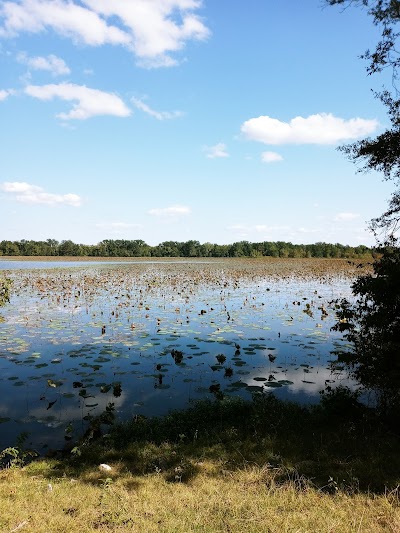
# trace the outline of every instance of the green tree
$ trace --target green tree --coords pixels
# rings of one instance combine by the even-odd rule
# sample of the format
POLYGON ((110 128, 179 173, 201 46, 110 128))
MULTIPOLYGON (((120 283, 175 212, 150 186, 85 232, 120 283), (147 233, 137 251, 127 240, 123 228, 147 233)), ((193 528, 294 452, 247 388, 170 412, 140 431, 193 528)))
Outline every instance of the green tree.
POLYGON ((353 285, 353 293, 357 298, 356 305, 351 305, 345 301, 339 313, 339 320, 334 329, 345 332, 345 336, 352 344, 353 348, 348 361, 353 375, 365 388, 376 391, 378 398, 378 406, 383 412, 392 416, 395 412, 400 414, 400 274, 399 268, 400 262, 400 247, 386 247, 382 257, 374 263, 374 269, 373 274, 359 277, 353 285))
POLYGON ((46 255, 53 256, 58 255, 58 248, 59 244, 57 240, 53 239, 47 239, 46 242, 48 251, 46 255))
POLYGON ((392 195, 388 208, 383 214, 371 221, 371 228, 377 239, 381 242, 393 245, 398 237, 398 233, 400 222, 400 191, 399 187, 400 175, 400 105, 399 90, 397 85, 400 65, 400 56, 398 50, 398 45, 400 38, 399 24, 400 20, 400 0, 326 0, 327 4, 347 7, 352 5, 363 7, 372 18, 373 24, 381 30, 381 37, 373 51, 367 50, 361 57, 367 61, 367 74, 375 74, 391 68, 392 76, 392 88, 374 94, 386 106, 391 125, 387 130, 373 139, 367 138, 340 148, 352 161, 360 165, 360 171, 366 171, 375 170, 382 173, 385 180, 393 180, 396 188, 392 195))
POLYGON ((159 255, 157 256, 164 257, 180 257, 180 243, 179 243, 175 241, 166 241, 159 244, 158 249, 159 255))
POLYGON ((398 188, 400 176, 400 101, 396 84, 400 65, 400 57, 397 51, 400 34, 397 27, 400 20, 400 0, 325 0, 330 5, 357 5, 366 9, 374 24, 381 29, 381 38, 372 52, 367 50, 362 57, 368 61, 367 70, 368 74, 376 74, 387 68, 392 69, 393 92, 385 91, 375 94, 387 108, 391 124, 389 129, 374 139, 368 138, 340 148, 353 162, 361 164, 361 171, 375 170, 382 173, 385 179, 393 180, 397 188, 393 194, 387 210, 377 218, 371 221, 371 228, 377 238, 380 256, 374 264, 372 274, 359 277, 352 287, 356 302, 352 305, 343 301, 336 328, 345 332, 345 337, 352 342, 353 349, 348 362, 354 375, 365 388, 375 390, 377 394, 379 409, 392 419, 398 421, 400 414, 400 251, 398 244, 398 233, 400 217, 400 192, 398 188))
POLYGON ((180 255, 184 257, 195 257, 200 256, 201 250, 199 241, 191 240, 188 241, 183 243, 181 243, 180 248, 181 252, 180 255))
POLYGON ((1 255, 10 256, 16 256, 20 255, 20 248, 17 243, 9 241, 2 241, 0 244, 0 249, 2 253, 1 255))
POLYGON ((70 240, 63 240, 59 246, 59 255, 62 256, 79 256, 81 255, 80 250, 80 246, 72 241, 70 240))

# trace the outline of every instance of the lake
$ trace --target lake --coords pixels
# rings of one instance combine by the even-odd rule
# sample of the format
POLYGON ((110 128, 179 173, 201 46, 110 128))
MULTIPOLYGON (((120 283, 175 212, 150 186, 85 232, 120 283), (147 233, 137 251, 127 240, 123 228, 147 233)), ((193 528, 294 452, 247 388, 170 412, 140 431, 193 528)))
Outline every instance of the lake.
POLYGON ((20 432, 29 432, 27 444, 44 453, 48 448, 61 448, 68 437, 76 438, 84 432, 89 418, 102 412, 112 402, 118 417, 124 419, 137 415, 162 415, 173 409, 187 406, 196 399, 225 395, 238 395, 249 399, 253 393, 271 392, 281 398, 303 403, 319 402, 319 391, 327 385, 351 384, 341 366, 337 364, 337 354, 349 348, 339 333, 331 332, 338 298, 351 298, 351 283, 360 270, 346 260, 292 259, 265 259, 235 260, 235 259, 180 261, 83 262, 71 263, 0 261, 0 274, 13 280, 10 303, 0 309, 0 376, 2 395, 0 406, 0 449, 13 444, 20 432))

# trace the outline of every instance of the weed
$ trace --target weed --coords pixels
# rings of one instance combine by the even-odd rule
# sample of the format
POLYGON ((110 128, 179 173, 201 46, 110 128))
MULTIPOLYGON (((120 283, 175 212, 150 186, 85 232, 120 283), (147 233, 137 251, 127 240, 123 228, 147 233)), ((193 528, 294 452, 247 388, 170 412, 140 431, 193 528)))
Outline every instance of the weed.
POLYGON ((25 465, 40 454, 33 450, 27 450, 23 447, 28 435, 25 431, 17 437, 16 446, 12 447, 8 447, 0 452, 0 469, 3 468, 21 467, 25 465))

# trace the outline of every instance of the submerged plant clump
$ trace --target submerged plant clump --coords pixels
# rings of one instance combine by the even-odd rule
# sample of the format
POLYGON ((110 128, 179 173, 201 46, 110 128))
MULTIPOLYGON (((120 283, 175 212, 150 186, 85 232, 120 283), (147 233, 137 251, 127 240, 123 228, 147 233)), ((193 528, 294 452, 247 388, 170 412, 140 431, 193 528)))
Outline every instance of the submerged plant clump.
POLYGON ((67 268, 7 271, 7 277, 13 281, 13 299, 5 308, 0 340, 1 386, 8 401, 1 419, 5 448, 24 427, 39 446, 56 446, 67 427, 73 427, 76 435, 85 430, 85 422, 104 411, 108 403, 114 402, 117 417, 166 414, 170 408, 185 407, 193 400, 205 397, 233 395, 249 398, 256 392, 272 390, 280 397, 297 399, 302 402, 317 401, 319 391, 328 382, 345 379, 343 372, 332 364, 338 361, 333 352, 345 352, 346 347, 339 334, 331 333, 330 328, 334 322, 338 298, 349 295, 354 269, 347 261, 307 260, 222 260, 213 262, 104 264, 67 268))

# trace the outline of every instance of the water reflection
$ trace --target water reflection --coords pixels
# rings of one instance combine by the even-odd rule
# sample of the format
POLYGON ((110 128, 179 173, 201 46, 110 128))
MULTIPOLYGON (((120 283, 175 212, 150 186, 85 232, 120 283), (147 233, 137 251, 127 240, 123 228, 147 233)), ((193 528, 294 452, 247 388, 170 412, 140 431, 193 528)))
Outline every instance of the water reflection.
POLYGON ((11 272, 13 287, 10 303, 1 311, 4 320, 0 325, 0 378, 3 395, 0 407, 0 448, 12 444, 20 431, 29 431, 31 444, 40 449, 63 445, 66 428, 72 424, 74 435, 83 432, 88 416, 98 415, 112 401, 119 417, 127 418, 136 414, 161 415, 173 408, 181 408, 200 398, 213 397, 213 393, 233 394, 248 398, 256 391, 271 391, 279 397, 307 403, 316 402, 326 383, 337 382, 348 383, 344 374, 331 371, 332 351, 347 349, 340 335, 330 329, 335 319, 336 299, 343 296, 350 297, 350 279, 343 276, 317 277, 313 274, 292 276, 278 270, 271 273, 260 266, 221 264, 140 264, 131 265, 103 265, 55 270, 23 270, 11 272))

